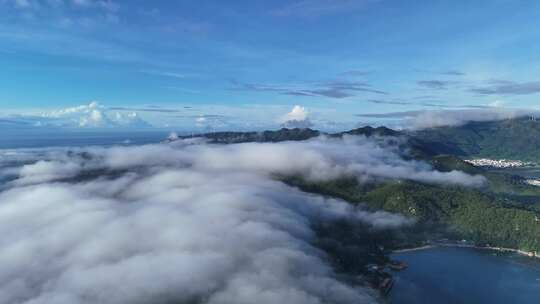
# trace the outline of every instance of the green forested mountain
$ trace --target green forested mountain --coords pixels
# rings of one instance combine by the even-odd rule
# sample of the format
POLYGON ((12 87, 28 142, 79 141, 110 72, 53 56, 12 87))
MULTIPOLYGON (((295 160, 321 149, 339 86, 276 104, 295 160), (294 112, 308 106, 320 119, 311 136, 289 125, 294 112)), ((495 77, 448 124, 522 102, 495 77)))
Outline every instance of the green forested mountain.
POLYGON ((297 141, 306 140, 318 136, 323 133, 318 131, 307 128, 308 129, 301 129, 299 128, 291 129, 284 128, 276 131, 250 132, 215 132, 181 137, 182 139, 201 137, 208 139, 210 143, 228 144, 252 142, 270 142, 293 141, 297 141))
POLYGON ((514 248, 530 251, 540 251, 540 222, 538 222, 538 206, 534 204, 524 204, 493 192, 489 188, 483 189, 475 189, 434 185, 429 185, 408 181, 391 181, 377 184, 361 185, 353 178, 327 182, 309 182, 297 177, 284 180, 300 188, 304 191, 318 193, 343 199, 352 203, 365 203, 372 208, 401 213, 416 218, 423 237, 427 239, 448 238, 459 240, 464 239, 471 240, 478 244, 514 248))
POLYGON ((479 122, 471 122, 461 126, 443 127, 429 129, 408 133, 412 136, 423 141, 440 154, 450 154, 462 157, 482 157, 496 159, 512 159, 526 161, 540 162, 540 121, 529 118, 518 118, 499 121, 479 122))
POLYGON ((181 139, 201 137, 208 139, 212 143, 221 143, 226 144, 252 142, 271 142, 294 141, 300 141, 309 139, 321 135, 325 135, 333 137, 339 137, 345 135, 363 135, 367 137, 374 136, 399 136, 404 134, 394 130, 384 127, 379 127, 375 128, 368 126, 355 129, 349 131, 332 134, 322 132, 306 128, 297 128, 291 129, 283 128, 279 130, 272 131, 252 132, 216 132, 200 134, 196 134, 189 136, 183 136, 181 139))
MULTIPOLYGON (((380 209, 404 214, 417 219, 417 224, 409 230, 405 239, 391 241, 392 246, 409 246, 422 241, 446 238, 458 240, 467 239, 481 245, 498 246, 540 252, 540 188, 526 184, 524 178, 510 174, 491 172, 464 162, 462 158, 475 157, 502 158, 533 161, 540 161, 540 122, 526 119, 514 119, 494 122, 475 122, 457 127, 445 127, 408 133, 395 131, 384 127, 375 128, 366 127, 340 133, 324 135, 339 137, 344 135, 385 136, 400 137, 394 143, 401 146, 404 157, 426 161, 439 171, 459 170, 471 174, 482 174, 489 182, 479 189, 455 186, 424 184, 419 182, 396 180, 360 183, 355 178, 345 176, 336 180, 324 182, 311 182, 297 176, 279 176, 282 181, 306 191, 341 198, 353 204, 364 203, 374 210, 380 209)), ((215 143, 262 142, 272 142, 290 140, 305 140, 325 133, 307 129, 282 129, 277 131, 253 132, 226 132, 201 135, 215 143)))

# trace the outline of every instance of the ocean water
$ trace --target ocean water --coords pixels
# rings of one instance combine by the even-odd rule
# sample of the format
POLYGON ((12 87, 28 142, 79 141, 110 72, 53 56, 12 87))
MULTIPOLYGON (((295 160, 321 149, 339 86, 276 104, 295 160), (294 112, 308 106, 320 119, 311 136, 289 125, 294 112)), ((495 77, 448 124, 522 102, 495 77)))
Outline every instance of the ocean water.
POLYGON ((497 252, 489 250, 466 248, 442 247, 394 254, 392 258, 407 262, 409 266, 406 270, 395 273, 395 284, 389 295, 390 303, 399 304, 406 304, 437 303, 444 304, 467 303, 536 304, 540 303, 540 259, 526 257, 515 254, 497 252))
POLYGON ((20 129, 11 129, 0 127, 0 149, 35 148, 72 146, 70 147, 89 146, 94 146, 129 145, 157 143, 166 138, 170 132, 165 130, 155 131, 108 131, 110 130, 100 131, 68 130, 45 130, 36 128, 20 129))

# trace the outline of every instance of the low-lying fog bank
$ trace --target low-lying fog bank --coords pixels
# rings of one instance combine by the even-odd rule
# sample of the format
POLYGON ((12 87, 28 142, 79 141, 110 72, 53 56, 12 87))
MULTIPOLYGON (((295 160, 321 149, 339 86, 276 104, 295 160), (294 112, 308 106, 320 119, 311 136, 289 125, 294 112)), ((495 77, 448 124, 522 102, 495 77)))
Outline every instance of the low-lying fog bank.
POLYGON ((377 229, 389 229, 411 224, 411 219, 381 211, 371 212, 342 201, 304 193, 275 180, 273 175, 301 175, 308 179, 326 180, 345 175, 354 175, 361 181, 373 179, 409 179, 429 183, 478 186, 484 182, 483 178, 455 171, 445 173, 432 170, 426 163, 401 159, 394 145, 357 136, 332 139, 321 137, 304 142, 254 143, 227 145, 209 145, 197 139, 156 145, 124 147, 0 151, 0 229, 3 233, 0 239, 0 303, 167 303, 171 302, 234 303, 368 303, 377 301, 370 288, 349 285, 339 279, 321 250, 314 246, 316 234, 312 228, 314 223, 338 220, 358 221, 377 229))

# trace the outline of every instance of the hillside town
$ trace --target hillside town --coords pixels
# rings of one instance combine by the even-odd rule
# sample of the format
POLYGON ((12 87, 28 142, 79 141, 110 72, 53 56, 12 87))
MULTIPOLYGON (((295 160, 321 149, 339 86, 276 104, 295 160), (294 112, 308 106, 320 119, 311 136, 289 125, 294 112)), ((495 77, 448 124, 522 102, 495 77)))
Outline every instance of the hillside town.
POLYGON ((540 186, 540 180, 536 179, 527 179, 525 182, 530 185, 536 186, 540 186))
POLYGON ((525 162, 518 160, 510 160, 504 159, 496 160, 484 158, 479 158, 481 159, 477 159, 465 160, 465 161, 475 166, 483 167, 502 168, 510 168, 525 167, 534 165, 533 163, 529 162, 525 162))

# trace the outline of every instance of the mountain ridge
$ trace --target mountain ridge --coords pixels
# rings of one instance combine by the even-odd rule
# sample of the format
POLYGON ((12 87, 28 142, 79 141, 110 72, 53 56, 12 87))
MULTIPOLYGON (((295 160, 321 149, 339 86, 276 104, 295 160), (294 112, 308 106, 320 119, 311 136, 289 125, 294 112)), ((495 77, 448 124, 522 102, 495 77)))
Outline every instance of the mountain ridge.
POLYGON ((472 122, 459 126, 454 126, 440 127, 410 132, 408 134, 423 141, 427 144, 431 145, 438 154, 452 154, 460 157, 475 158, 509 159, 527 161, 540 162, 540 121, 525 117, 497 121, 477 122, 472 122))
MULTIPOLYGON (((540 188, 526 184, 523 177, 510 174, 493 172, 466 162, 462 158, 486 155, 496 158, 506 156, 489 150, 490 146, 479 141, 498 135, 490 135, 489 131, 493 130, 507 135, 514 134, 519 137, 517 142, 524 142, 536 134, 536 127, 540 135, 540 123, 523 119, 488 122, 477 122, 455 127, 446 127, 420 131, 398 131, 383 127, 365 127, 337 133, 326 133, 310 129, 283 129, 275 131, 255 132, 227 132, 213 133, 190 136, 184 138, 202 137, 209 138, 211 143, 272 142, 291 140, 305 140, 321 135, 332 137, 340 137, 346 135, 359 135, 369 137, 399 137, 404 140, 391 141, 403 150, 402 157, 425 161, 438 171, 447 172, 456 170, 471 174, 484 176, 487 181, 486 185, 479 189, 457 186, 425 184, 408 180, 400 181, 392 180, 361 185, 357 180, 347 177, 325 182, 313 182, 297 176, 282 176, 280 180, 303 191, 341 198, 353 204, 365 203, 374 210, 383 210, 400 213, 417 219, 418 225, 413 231, 422 237, 409 234, 409 240, 404 243, 404 247, 439 238, 448 238, 458 240, 467 239, 483 246, 497 246, 535 252, 540 252, 540 225, 538 221, 540 214, 540 188), (465 142, 477 146, 479 150, 466 150, 465 142), (463 133, 467 140, 460 142, 455 140, 463 133), (509 132, 505 131, 509 126, 514 130, 509 132), (518 232, 514 227, 522 227, 518 232), (531 132, 524 131, 533 128, 531 132)), ((529 151, 514 150, 514 157, 530 155, 529 151)), ((505 140, 512 142, 513 137, 507 136, 505 140)), ((538 150, 533 146, 533 153, 538 150)))

